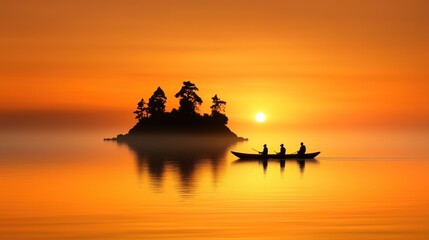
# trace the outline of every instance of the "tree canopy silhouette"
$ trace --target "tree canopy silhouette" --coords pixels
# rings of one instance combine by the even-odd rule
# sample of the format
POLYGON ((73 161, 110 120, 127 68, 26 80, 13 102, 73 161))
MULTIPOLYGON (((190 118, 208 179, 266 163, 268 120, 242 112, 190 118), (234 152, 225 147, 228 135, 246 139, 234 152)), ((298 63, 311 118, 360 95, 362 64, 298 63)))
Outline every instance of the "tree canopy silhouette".
POLYGON ((136 111, 132 112, 137 115, 136 116, 135 118, 139 120, 137 121, 141 121, 143 118, 147 117, 148 113, 147 110, 146 103, 143 98, 139 101, 141 102, 138 102, 136 111))
POLYGON ((202 100, 196 93, 199 89, 197 88, 195 84, 194 84, 189 81, 185 81, 180 91, 175 94, 175 98, 180 98, 179 107, 179 112, 181 112, 187 114, 191 114, 196 113, 196 109, 197 111, 200 104, 201 105, 203 101, 202 100))
POLYGON ((226 125, 228 121, 228 117, 224 114, 223 113, 225 112, 225 108, 226 102, 220 99, 217 95, 217 94, 213 97, 212 98, 212 106, 210 107, 212 111, 211 113, 212 121, 216 124, 221 124, 226 125))
POLYGON ((225 112, 225 108, 226 102, 220 99, 217 95, 217 94, 213 97, 212 98, 212 103, 213 103, 211 107, 210 107, 212 111, 212 115, 219 113, 221 113, 225 112))
POLYGON ((167 98, 164 92, 159 86, 150 98, 148 105, 148 113, 149 113, 151 117, 158 117, 165 113, 165 105, 167 98))
POLYGON ((180 103, 179 110, 174 109, 170 112, 165 112, 167 98, 163 90, 159 86, 150 98, 147 105, 143 98, 137 103, 137 108, 134 112, 138 121, 135 126, 131 128, 127 134, 121 134, 110 140, 127 141, 131 141, 135 140, 140 141, 142 137, 148 141, 155 135, 160 136, 170 135, 179 136, 192 136, 201 139, 205 137, 211 138, 216 137, 220 137, 229 141, 235 141, 246 140, 239 137, 226 126, 228 119, 224 113, 226 102, 222 100, 216 95, 212 97, 211 114, 200 114, 196 112, 203 101, 197 94, 198 89, 195 84, 189 81, 185 81, 180 91, 175 94, 175 97, 180 99, 180 103))

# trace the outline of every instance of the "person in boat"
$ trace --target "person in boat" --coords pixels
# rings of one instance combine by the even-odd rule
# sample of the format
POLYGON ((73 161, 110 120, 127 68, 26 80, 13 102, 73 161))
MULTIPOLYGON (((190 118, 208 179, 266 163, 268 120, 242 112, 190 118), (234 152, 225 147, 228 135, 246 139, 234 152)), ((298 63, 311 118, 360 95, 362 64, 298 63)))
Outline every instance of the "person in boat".
POLYGON ((263 147, 263 151, 258 153, 262 154, 260 155, 267 156, 268 154, 268 149, 266 144, 264 144, 263 147))
POLYGON ((284 144, 280 144, 280 152, 277 154, 283 156, 286 154, 286 147, 285 149, 284 144))
POLYGON ((306 151, 306 147, 302 141, 301 144, 299 151, 298 149, 298 154, 300 155, 304 155, 306 151))

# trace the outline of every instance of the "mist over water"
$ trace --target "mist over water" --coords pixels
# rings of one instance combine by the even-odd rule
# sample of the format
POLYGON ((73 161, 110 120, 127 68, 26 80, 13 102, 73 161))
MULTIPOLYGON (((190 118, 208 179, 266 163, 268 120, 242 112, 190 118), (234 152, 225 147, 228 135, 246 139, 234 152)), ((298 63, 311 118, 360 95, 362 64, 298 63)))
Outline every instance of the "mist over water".
POLYGON ((158 140, 141 145, 119 144, 115 142, 102 142, 105 132, 40 132, 26 133, 12 132, 2 136, 0 143, 0 186, 2 190, 0 198, 0 239, 252 239, 427 239, 429 235, 428 175, 429 161, 423 144, 407 144, 406 139, 425 139, 424 135, 412 133, 392 133, 388 135, 351 134, 328 131, 298 133, 278 131, 254 131, 247 135, 245 131, 242 136, 251 138, 248 142, 228 143, 211 143, 211 147, 174 141, 170 143, 158 140), (261 149, 264 142, 268 145, 270 154, 279 150, 279 144, 284 142, 288 153, 298 150, 300 141, 305 141, 308 152, 317 151, 323 152, 315 160, 303 162, 298 160, 239 161, 229 151, 254 152, 252 148, 261 149), (400 149, 398 140, 405 142, 400 149))

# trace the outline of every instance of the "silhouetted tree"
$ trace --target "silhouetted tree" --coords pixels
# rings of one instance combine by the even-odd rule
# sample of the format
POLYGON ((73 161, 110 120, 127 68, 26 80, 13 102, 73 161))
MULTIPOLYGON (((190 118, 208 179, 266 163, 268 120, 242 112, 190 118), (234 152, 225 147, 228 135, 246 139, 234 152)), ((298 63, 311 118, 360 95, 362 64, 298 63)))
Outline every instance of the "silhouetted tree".
POLYGON ((184 81, 180 91, 174 95, 181 101, 178 109, 172 109, 170 113, 165 111, 165 106, 167 98, 163 90, 159 86, 155 91, 146 104, 143 98, 138 102, 137 107, 134 113, 138 122, 129 130, 128 134, 122 135, 118 135, 116 139, 119 141, 133 141, 142 136, 153 134, 188 134, 193 137, 196 136, 222 136, 233 139, 238 137, 226 126, 228 119, 225 113, 226 102, 220 99, 217 94, 212 97, 211 114, 202 114, 198 112, 198 108, 203 102, 196 92, 199 90, 191 81, 184 81))
POLYGON ((213 105, 210 107, 212 111, 212 115, 215 115, 217 113, 221 113, 225 112, 225 108, 226 102, 217 97, 217 93, 213 98, 212 96, 212 101, 213 105))
POLYGON ((147 110, 146 104, 143 98, 138 102, 136 111, 132 112, 137 115, 134 117, 140 121, 144 118, 147 117, 148 113, 148 108, 147 110))
POLYGON ((185 81, 180 91, 174 95, 176 98, 180 98, 180 102, 179 111, 185 113, 191 114, 196 112, 197 109, 198 111, 198 106, 202 104, 202 99, 195 92, 199 90, 198 89, 194 84, 189 81, 185 81))
POLYGON ((150 98, 148 105, 148 113, 149 113, 151 117, 157 117, 165 113, 165 105, 167 98, 164 92, 159 86, 150 98))
POLYGON ((210 107, 212 111, 211 116, 212 121, 217 124, 222 125, 226 125, 228 121, 228 120, 227 116, 222 112, 225 112, 225 108, 226 102, 217 97, 217 95, 215 95, 212 99, 213 105, 210 107))

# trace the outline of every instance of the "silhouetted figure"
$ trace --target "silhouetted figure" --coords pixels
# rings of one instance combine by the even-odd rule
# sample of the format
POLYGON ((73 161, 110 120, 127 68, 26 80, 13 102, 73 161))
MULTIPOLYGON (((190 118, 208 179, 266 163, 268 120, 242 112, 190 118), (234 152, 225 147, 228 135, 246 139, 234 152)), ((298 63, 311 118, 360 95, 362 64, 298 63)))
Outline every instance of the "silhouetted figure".
POLYGON ((298 152, 299 155, 304 155, 306 151, 306 147, 302 141, 301 144, 300 148, 298 152))
POLYGON ((280 152, 278 154, 282 156, 284 156, 286 153, 286 147, 285 149, 284 144, 280 144, 280 152))
POLYGON ((264 144, 263 147, 263 151, 259 153, 263 156, 268 156, 268 149, 266 144, 264 144))

